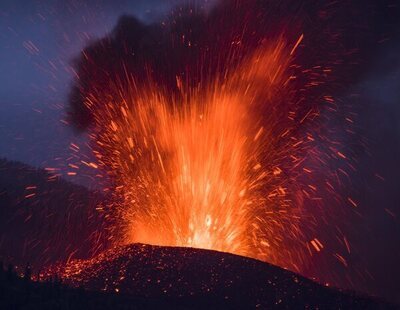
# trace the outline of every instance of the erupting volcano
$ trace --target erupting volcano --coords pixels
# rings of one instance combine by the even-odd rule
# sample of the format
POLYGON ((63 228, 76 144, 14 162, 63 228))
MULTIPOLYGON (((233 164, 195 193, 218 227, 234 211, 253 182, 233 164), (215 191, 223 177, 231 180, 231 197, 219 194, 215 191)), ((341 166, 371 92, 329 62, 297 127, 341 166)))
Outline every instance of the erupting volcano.
POLYGON ((131 308, 166 308, 176 304, 183 308, 241 308, 306 307, 361 308, 391 305, 343 290, 349 289, 398 301, 400 226, 398 222, 398 126, 400 14, 396 0, 307 1, 293 0, 242 0, 62 1, 42 0, 22 6, 3 0, 0 6, 2 44, 0 64, 6 73, 0 85, 1 100, 0 111, 0 270, 0 295, 0 308, 43 307, 56 295, 58 306, 104 309, 117 304, 131 308), (21 281, 21 266, 27 266, 21 281))
MULTIPOLYGON (((315 17, 306 12, 303 5, 279 5, 272 1, 258 2, 226 1, 210 12, 190 7, 177 9, 168 20, 156 25, 145 26, 132 17, 123 17, 110 35, 86 48, 77 62, 77 83, 71 96, 70 120, 79 128, 87 128, 96 162, 82 162, 96 169, 106 192, 112 193, 112 202, 96 208, 105 215, 107 236, 114 244, 145 243, 157 245, 196 247, 233 253, 259 259, 300 272, 310 264, 309 257, 325 248, 323 239, 335 239, 336 244, 349 249, 348 243, 340 228, 330 237, 320 236, 317 226, 346 211, 334 209, 341 203, 355 208, 358 204, 350 197, 340 197, 341 177, 347 177, 354 164, 342 145, 339 136, 352 132, 352 115, 339 116, 345 123, 332 127, 329 114, 344 113, 344 107, 338 107, 331 93, 336 87, 344 72, 351 76, 349 67, 344 65, 349 52, 338 57, 345 47, 338 42, 343 38, 325 24, 332 13, 326 7, 314 8, 315 17)), ((345 257, 333 251, 333 256, 346 265, 345 257)), ((337 30, 349 25, 337 24, 337 30)), ((336 252, 338 246, 332 246, 331 250, 336 252)))

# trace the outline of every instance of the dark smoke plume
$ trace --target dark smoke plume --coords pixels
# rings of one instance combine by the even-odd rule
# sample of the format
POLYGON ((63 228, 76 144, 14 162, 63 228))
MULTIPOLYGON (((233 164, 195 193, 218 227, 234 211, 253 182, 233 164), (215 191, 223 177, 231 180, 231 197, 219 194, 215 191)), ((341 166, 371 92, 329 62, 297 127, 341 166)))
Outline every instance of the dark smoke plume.
MULTIPOLYGON (((251 54, 264 40, 271 40, 284 32, 287 42, 295 42, 300 35, 304 33, 304 39, 295 61, 299 71, 328 64, 334 65, 334 71, 326 79, 333 91, 341 91, 362 77, 376 51, 385 41, 393 39, 399 32, 399 22, 389 1, 338 1, 334 2, 316 1, 223 1, 211 12, 206 13, 197 6, 185 6, 175 9, 166 21, 148 25, 131 16, 122 16, 113 31, 104 38, 87 46, 76 60, 76 66, 79 78, 71 90, 69 113, 71 122, 78 128, 83 129, 91 124, 91 115, 83 103, 85 97, 97 89, 101 89, 104 94, 104 101, 117 96, 109 85, 115 83, 126 84, 131 76, 140 84, 150 78, 165 90, 177 94, 177 77, 192 86, 198 85, 205 78, 225 71, 223 59, 231 57, 230 66, 238 64, 243 56, 251 54)), ((310 93, 307 98, 317 99, 321 92, 317 87, 302 90, 310 93)))

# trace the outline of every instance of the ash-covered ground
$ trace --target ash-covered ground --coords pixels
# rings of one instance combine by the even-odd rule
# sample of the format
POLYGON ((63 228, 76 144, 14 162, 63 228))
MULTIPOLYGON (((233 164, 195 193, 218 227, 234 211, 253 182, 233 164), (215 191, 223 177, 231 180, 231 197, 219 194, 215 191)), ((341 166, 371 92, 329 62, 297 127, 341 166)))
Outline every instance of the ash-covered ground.
POLYGON ((265 309, 277 308, 282 309, 308 308, 313 309, 383 309, 395 307, 378 300, 320 285, 297 274, 260 261, 231 254, 207 250, 190 248, 152 246, 143 244, 132 244, 109 250, 90 260, 74 260, 65 265, 54 267, 47 271, 47 275, 56 274, 62 277, 64 283, 70 286, 84 288, 90 291, 105 291, 125 297, 136 297, 149 303, 159 303, 165 307, 189 309, 217 308, 240 309, 256 308, 265 309))

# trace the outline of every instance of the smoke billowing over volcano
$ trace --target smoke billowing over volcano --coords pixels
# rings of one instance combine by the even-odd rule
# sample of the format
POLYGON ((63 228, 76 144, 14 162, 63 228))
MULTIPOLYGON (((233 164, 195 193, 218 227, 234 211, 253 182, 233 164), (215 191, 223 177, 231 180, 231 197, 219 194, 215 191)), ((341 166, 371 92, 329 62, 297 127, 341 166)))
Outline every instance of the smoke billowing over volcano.
MULTIPOLYGON (((346 84, 356 82, 369 67, 369 60, 373 57, 378 45, 398 35, 394 22, 397 15, 389 12, 395 8, 390 2, 378 4, 373 1, 347 1, 324 4, 315 2, 289 1, 280 4, 274 1, 222 1, 210 12, 205 12, 200 5, 189 5, 176 8, 167 20, 150 25, 144 24, 133 16, 122 16, 114 30, 103 39, 89 45, 76 61, 78 72, 77 84, 71 94, 71 104, 70 113, 72 122, 79 128, 84 128, 90 124, 93 116, 84 104, 85 95, 93 89, 100 88, 111 95, 113 91, 105 91, 114 83, 128 83, 129 77, 133 76, 137 84, 144 83, 150 78, 159 86, 173 93, 179 92, 176 80, 177 76, 193 88, 202 81, 238 64, 246 55, 250 55, 260 46, 282 35, 289 44, 295 45, 297 39, 303 34, 302 47, 295 55, 296 63, 303 68, 321 66, 330 66, 336 68, 329 76, 329 88, 333 90, 347 89, 346 84)), ((322 93, 314 90, 315 96, 322 93)), ((304 80, 299 85, 306 84, 304 80)))

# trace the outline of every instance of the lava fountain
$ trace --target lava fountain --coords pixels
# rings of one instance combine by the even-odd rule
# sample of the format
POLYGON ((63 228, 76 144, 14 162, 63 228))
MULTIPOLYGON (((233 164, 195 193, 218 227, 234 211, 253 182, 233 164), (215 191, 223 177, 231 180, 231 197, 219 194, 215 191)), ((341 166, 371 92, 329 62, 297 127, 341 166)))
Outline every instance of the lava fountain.
MULTIPOLYGON (((289 230, 296 235, 299 201, 292 192, 297 188, 295 174, 286 167, 288 159, 293 168, 302 162, 301 154, 307 147, 307 142, 290 135, 291 124, 278 118, 274 110, 286 111, 279 96, 290 96, 287 91, 291 77, 288 71, 296 42, 291 46, 281 38, 276 41, 262 46, 232 70, 228 70, 200 87, 194 88, 185 85, 178 77, 176 81, 181 97, 172 97, 154 84, 149 76, 147 86, 137 88, 133 77, 125 89, 118 89, 120 102, 111 101, 100 110, 93 110, 96 131, 92 135, 99 167, 107 171, 115 183, 114 195, 117 202, 111 207, 123 223, 120 235, 124 243, 140 242, 149 244, 194 247, 211 249, 255 257, 268 257, 271 261, 283 251, 273 252, 279 246, 281 235, 278 231, 289 230), (284 227, 287 221, 291 226, 284 227)), ((86 100, 87 107, 95 106, 96 94, 86 100)))
POLYGON ((116 140, 113 149, 124 150, 119 157, 110 159, 120 166, 133 166, 120 177, 125 197, 124 205, 128 206, 123 215, 129 221, 127 242, 138 241, 154 244, 190 246, 244 254, 251 254, 251 238, 248 234, 255 214, 266 202, 258 192, 264 179, 273 177, 263 167, 261 156, 268 144, 262 121, 257 116, 257 96, 274 96, 272 89, 281 83, 284 75, 280 69, 288 59, 283 54, 283 43, 279 42, 275 47, 258 52, 245 63, 237 72, 227 73, 228 77, 209 82, 205 90, 189 89, 182 85, 182 102, 175 102, 161 93, 154 92, 152 86, 144 93, 133 99, 130 108, 126 102, 125 110, 131 112, 119 122, 111 123, 115 113, 110 113, 110 129, 105 132, 104 140, 111 141, 110 136, 116 140), (261 84, 265 88, 259 93, 261 84))

